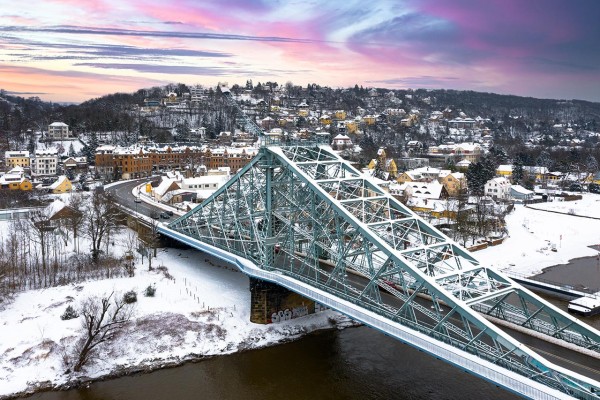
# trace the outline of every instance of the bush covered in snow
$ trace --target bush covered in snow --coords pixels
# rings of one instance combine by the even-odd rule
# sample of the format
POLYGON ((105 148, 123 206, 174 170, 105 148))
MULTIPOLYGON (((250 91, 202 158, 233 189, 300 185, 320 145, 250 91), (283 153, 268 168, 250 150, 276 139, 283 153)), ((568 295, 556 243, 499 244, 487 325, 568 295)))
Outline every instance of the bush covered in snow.
POLYGON ((150 285, 145 289, 144 294, 147 297, 154 297, 156 290, 156 289, 154 286, 150 285))
POLYGON ((61 315, 61 319, 64 320, 68 320, 76 318, 80 315, 78 313, 70 304, 66 309, 64 313, 61 315))
POLYGON ((135 291, 133 290, 126 292, 123 297, 123 301, 128 304, 134 303, 137 302, 137 295, 135 291))

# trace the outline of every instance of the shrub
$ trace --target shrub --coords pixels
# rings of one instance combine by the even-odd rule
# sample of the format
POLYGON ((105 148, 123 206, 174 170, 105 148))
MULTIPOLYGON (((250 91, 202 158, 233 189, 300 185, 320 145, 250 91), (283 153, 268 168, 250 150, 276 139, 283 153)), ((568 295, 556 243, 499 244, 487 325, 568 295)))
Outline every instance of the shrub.
POLYGON ((147 297, 154 297, 156 290, 156 288, 150 285, 145 289, 144 294, 147 297))
POLYGON ((61 319, 64 320, 68 320, 73 319, 78 317, 79 315, 75 309, 70 305, 68 305, 64 313, 61 315, 61 319))
POLYGON ((123 301, 128 304, 134 303, 137 302, 137 295, 135 291, 133 290, 126 292, 123 297, 123 301))

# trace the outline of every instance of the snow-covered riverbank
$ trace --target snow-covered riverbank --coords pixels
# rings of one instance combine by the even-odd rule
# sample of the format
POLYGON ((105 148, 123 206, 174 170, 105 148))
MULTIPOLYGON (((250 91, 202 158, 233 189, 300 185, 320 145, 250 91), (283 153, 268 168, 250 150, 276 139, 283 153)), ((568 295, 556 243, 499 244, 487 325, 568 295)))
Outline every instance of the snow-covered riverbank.
POLYGON ((168 249, 159 252, 158 259, 153 261, 153 266, 166 266, 172 278, 157 269, 147 272, 147 264, 137 269, 135 277, 86 282, 82 284, 23 292, 0 310, 0 397, 35 389, 65 386, 72 382, 103 377, 135 369, 152 369, 185 361, 267 346, 297 338, 314 330, 334 327, 333 321, 345 321, 340 315, 330 310, 298 319, 270 325, 258 325, 249 322, 249 302, 248 278, 219 261, 197 251, 168 249), (119 295, 133 289, 138 293, 138 300, 135 304, 135 317, 118 338, 101 349, 97 357, 80 373, 65 374, 63 355, 69 353, 80 334, 80 319, 64 321, 60 318, 69 303, 76 307, 86 297, 107 295, 113 292, 119 295), (145 297, 142 292, 149 284, 156 287, 155 297, 145 297))
POLYGON ((509 232, 509 236, 502 245, 489 247, 474 254, 485 265, 490 265, 502 270, 506 270, 528 275, 534 275, 542 272, 544 268, 560 264, 565 264, 575 258, 597 255, 597 251, 588 246, 600 244, 600 220, 578 217, 568 213, 574 213, 578 215, 595 217, 600 216, 600 195, 594 194, 584 194, 582 200, 571 202, 561 202, 536 204, 529 208, 522 205, 516 205, 514 211, 505 218, 509 232), (562 212, 565 214, 543 211, 545 210, 562 212))

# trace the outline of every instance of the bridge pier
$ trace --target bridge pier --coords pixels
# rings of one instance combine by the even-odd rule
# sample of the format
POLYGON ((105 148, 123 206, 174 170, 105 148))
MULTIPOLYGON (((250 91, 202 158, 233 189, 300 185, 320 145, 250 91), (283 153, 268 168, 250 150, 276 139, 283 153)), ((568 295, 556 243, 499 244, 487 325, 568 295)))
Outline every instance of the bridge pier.
POLYGON ((278 285, 268 282, 253 278, 250 278, 251 306, 250 317, 250 321, 254 323, 264 324, 277 323, 282 321, 299 317, 315 312, 315 302, 278 285))

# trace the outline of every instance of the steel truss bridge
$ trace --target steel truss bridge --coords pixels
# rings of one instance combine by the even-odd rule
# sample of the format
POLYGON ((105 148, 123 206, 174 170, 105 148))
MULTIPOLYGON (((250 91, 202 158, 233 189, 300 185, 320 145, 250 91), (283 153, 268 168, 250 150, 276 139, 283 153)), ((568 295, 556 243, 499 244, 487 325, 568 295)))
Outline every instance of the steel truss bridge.
POLYGON ((195 209, 160 229, 162 233, 233 263, 250 276, 273 282, 339 311, 404 342, 526 397, 548 399, 570 397, 585 399, 599 399, 600 383, 552 363, 509 335, 500 327, 509 324, 589 353, 600 353, 600 333, 568 315, 492 268, 481 264, 473 255, 422 219, 325 146, 313 142, 294 145, 263 146, 256 157, 231 180, 195 209))

